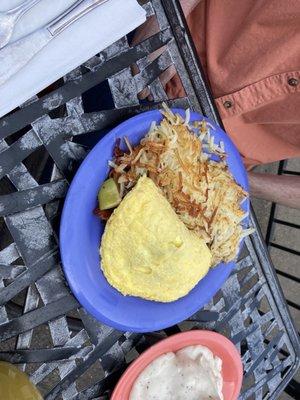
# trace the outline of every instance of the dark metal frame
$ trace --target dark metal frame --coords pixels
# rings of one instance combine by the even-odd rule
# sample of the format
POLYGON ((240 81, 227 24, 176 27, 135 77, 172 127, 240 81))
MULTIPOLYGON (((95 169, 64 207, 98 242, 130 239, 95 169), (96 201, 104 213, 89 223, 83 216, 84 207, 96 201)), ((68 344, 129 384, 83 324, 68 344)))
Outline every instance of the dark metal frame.
MULTIPOLYGON (((95 321, 78 303, 69 291, 60 269, 57 239, 57 227, 63 198, 77 167, 89 149, 103 134, 102 129, 107 128, 130 116, 153 107, 159 107, 162 100, 167 100, 167 96, 159 80, 159 75, 171 65, 175 65, 188 97, 169 101, 170 105, 193 108, 220 122, 202 72, 178 2, 174 0, 154 0, 144 5, 149 16, 155 14, 159 22, 160 32, 137 46, 130 47, 126 39, 122 39, 68 75, 50 93, 32 99, 16 111, 0 120, 0 137, 7 139, 0 142, 0 157, 1 175, 10 181, 16 190, 0 196, 0 212, 3 217, 3 226, 8 228, 11 238, 0 253, 0 329, 1 351, 0 358, 20 363, 45 395, 46 400, 57 398, 62 394, 64 399, 90 399, 101 396, 110 391, 129 361, 148 346, 166 336, 187 329, 213 329, 230 337, 241 353, 244 366, 244 380, 241 399, 255 398, 260 399, 268 392, 270 398, 275 399, 289 382, 299 365, 299 341, 259 229, 246 243, 235 270, 211 302, 187 321, 163 331, 146 335, 118 332, 95 321), (82 94, 108 78, 116 109, 86 113, 82 104, 82 94), (49 348, 35 348, 34 330, 43 328, 51 335, 49 348), (38 173, 27 160, 34 159, 34 152, 42 150, 46 155, 45 164, 51 166, 51 175, 47 167, 38 173), (89 388, 80 387, 80 377, 87 371, 93 371, 96 362, 102 369, 97 371, 98 383, 88 382, 89 388), (141 106, 137 94, 146 86, 155 100, 141 106), (151 63, 147 55, 166 44, 165 51, 151 63), (141 72, 133 78, 130 65, 136 62, 141 72), (51 376, 53 382, 50 389, 46 381, 51 376), (58 376, 51 375, 54 369, 58 376)), ((252 212, 251 223, 258 227, 252 212)))
MULTIPOLYGON (((289 253, 300 256, 300 252, 285 246, 279 244, 272 241, 273 239, 273 234, 276 223, 277 224, 291 228, 291 233, 295 232, 295 230, 300 230, 300 225, 281 219, 276 218, 276 213, 278 204, 272 202, 270 213, 268 225, 266 235, 266 244, 268 248, 274 247, 283 251, 289 253)), ((292 379, 287 387, 286 386, 285 392, 295 399, 299 398, 300 390, 300 383, 293 379, 292 379)), ((299 176, 300 172, 298 171, 287 170, 287 160, 280 160, 277 173, 279 175, 285 175, 283 174, 299 176)), ((276 273, 294 282, 300 283, 300 277, 290 274, 275 267, 276 273)), ((300 310, 300 305, 291 301, 287 299, 287 304, 291 307, 300 310)))

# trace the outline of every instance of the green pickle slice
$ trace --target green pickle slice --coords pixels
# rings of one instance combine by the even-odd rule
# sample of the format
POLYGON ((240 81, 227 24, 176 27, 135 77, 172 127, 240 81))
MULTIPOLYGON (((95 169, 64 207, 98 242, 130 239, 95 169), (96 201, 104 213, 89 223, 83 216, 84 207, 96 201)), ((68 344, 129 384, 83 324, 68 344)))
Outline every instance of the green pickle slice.
POLYGON ((110 178, 103 183, 98 194, 99 209, 102 210, 107 210, 116 207, 121 201, 121 199, 117 184, 115 183, 114 179, 110 178))

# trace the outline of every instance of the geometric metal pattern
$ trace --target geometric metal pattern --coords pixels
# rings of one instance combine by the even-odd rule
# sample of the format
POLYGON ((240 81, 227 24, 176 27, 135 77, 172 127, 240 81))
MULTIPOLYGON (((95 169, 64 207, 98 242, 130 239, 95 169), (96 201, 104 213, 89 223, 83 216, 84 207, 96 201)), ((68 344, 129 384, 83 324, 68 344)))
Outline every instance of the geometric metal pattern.
MULTIPOLYGON (((244 366, 244 378, 241 399, 277 398, 299 366, 299 346, 298 339, 277 279, 259 231, 247 238, 235 270, 212 301, 185 322, 160 332, 141 334, 120 332, 96 322, 79 304, 70 292, 61 269, 58 242, 58 227, 64 197, 74 174, 89 150, 110 127, 131 116, 146 110, 160 107, 162 100, 179 107, 190 107, 220 122, 211 100, 187 30, 176 0, 155 0, 143 3, 148 17, 156 16, 161 31, 136 46, 131 46, 126 36, 63 78, 52 89, 33 98, 18 109, 0 120, 0 227, 1 231, 0 252, 0 359, 15 363, 30 375, 31 380, 39 387, 45 399, 105 399, 130 361, 152 344, 170 334, 191 329, 210 329, 222 333, 231 339, 241 353, 244 366), (86 111, 84 95, 102 82, 107 82, 115 105, 109 110, 86 111), (169 100, 160 79, 160 74, 172 65, 176 68, 187 96, 181 99, 169 100), (137 94, 147 87, 154 100, 141 103, 137 94), (163 52, 152 62, 149 55, 161 47, 163 52), (133 77, 131 65, 138 64, 139 72, 133 77)), ((250 223, 257 228, 253 212, 250 223)))
MULTIPOLYGON (((287 256, 287 260, 295 260, 298 256, 296 263, 300 261, 300 252, 294 248, 291 242, 287 245, 283 245, 281 241, 286 237, 291 238, 295 237, 296 238, 300 231, 300 224, 297 224, 297 216, 300 216, 300 211, 293 209, 293 219, 289 219, 287 215, 280 216, 280 205, 272 202, 265 240, 267 246, 272 255, 272 249, 282 252, 287 256), (277 236, 278 232, 284 233, 281 238, 277 236)), ((300 273, 298 270, 294 275, 291 271, 291 266, 289 263, 285 263, 283 271, 275 262, 275 270, 278 276, 282 277, 285 281, 293 285, 298 285, 298 291, 299 293, 300 273)), ((280 175, 296 175, 300 176, 300 171, 295 170, 289 166, 290 162, 289 160, 283 160, 279 162, 277 174, 280 175)), ((289 396, 295 399, 299 398, 300 388, 300 381, 294 378, 290 382, 285 391, 289 396)), ((300 309, 299 298, 295 298, 296 302, 289 299, 289 293, 285 291, 286 301, 292 313, 300 309)))

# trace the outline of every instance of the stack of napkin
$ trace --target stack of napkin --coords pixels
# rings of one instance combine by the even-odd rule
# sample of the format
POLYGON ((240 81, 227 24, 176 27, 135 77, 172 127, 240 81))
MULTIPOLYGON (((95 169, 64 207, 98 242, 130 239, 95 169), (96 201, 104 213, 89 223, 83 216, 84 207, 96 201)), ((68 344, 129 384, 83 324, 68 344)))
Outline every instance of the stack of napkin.
MULTIPOLYGON (((23 67, 0 86, 0 117, 4 115, 30 98, 46 87, 131 31, 144 22, 146 18, 144 9, 134 0, 108 0, 107 2, 99 6, 75 22, 52 40, 41 50, 23 67)), ((77 1, 75 0, 42 0, 27 13, 17 24, 10 44, 30 34, 43 27, 77 1)), ((4 11, 20 4, 25 0, 1 0, 0 11, 4 11)), ((4 59, 1 63, 8 62, 4 59)), ((8 70, 11 65, 7 65, 8 70)), ((22 48, 17 50, 22 51, 22 48)))

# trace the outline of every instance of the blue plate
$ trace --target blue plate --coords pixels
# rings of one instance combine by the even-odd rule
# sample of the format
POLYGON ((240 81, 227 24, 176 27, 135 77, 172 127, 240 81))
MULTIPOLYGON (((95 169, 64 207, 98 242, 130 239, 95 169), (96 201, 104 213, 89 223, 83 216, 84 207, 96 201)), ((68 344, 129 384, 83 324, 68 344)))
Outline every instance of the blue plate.
MULTIPOLYGON (((105 136, 93 149, 85 159, 74 178, 67 195, 62 215, 60 231, 60 246, 64 272, 74 294, 83 307, 101 322, 120 330, 127 331, 143 332, 159 330, 173 325, 188 318, 208 302, 221 287, 234 267, 234 262, 219 265, 210 271, 196 286, 188 295, 174 302, 164 303, 145 300, 136 297, 124 296, 112 287, 105 278, 100 268, 99 248, 104 226, 93 213, 97 203, 97 193, 102 183, 107 177, 109 171, 108 162, 112 158, 113 150, 117 138, 128 137, 130 142, 135 145, 145 136, 149 129, 152 121, 161 122, 162 116, 159 111, 155 110, 138 115, 122 123, 105 136)), ((238 151, 224 131, 215 125, 215 131, 212 131, 216 143, 224 142, 229 168, 236 180, 244 189, 248 191, 247 175, 238 151)), ((191 121, 205 119, 202 115, 195 113, 191 113, 191 121)), ((243 204, 245 210, 249 210, 249 201, 245 200, 243 204)), ((172 111, 185 115, 185 111, 176 109, 172 111)))

